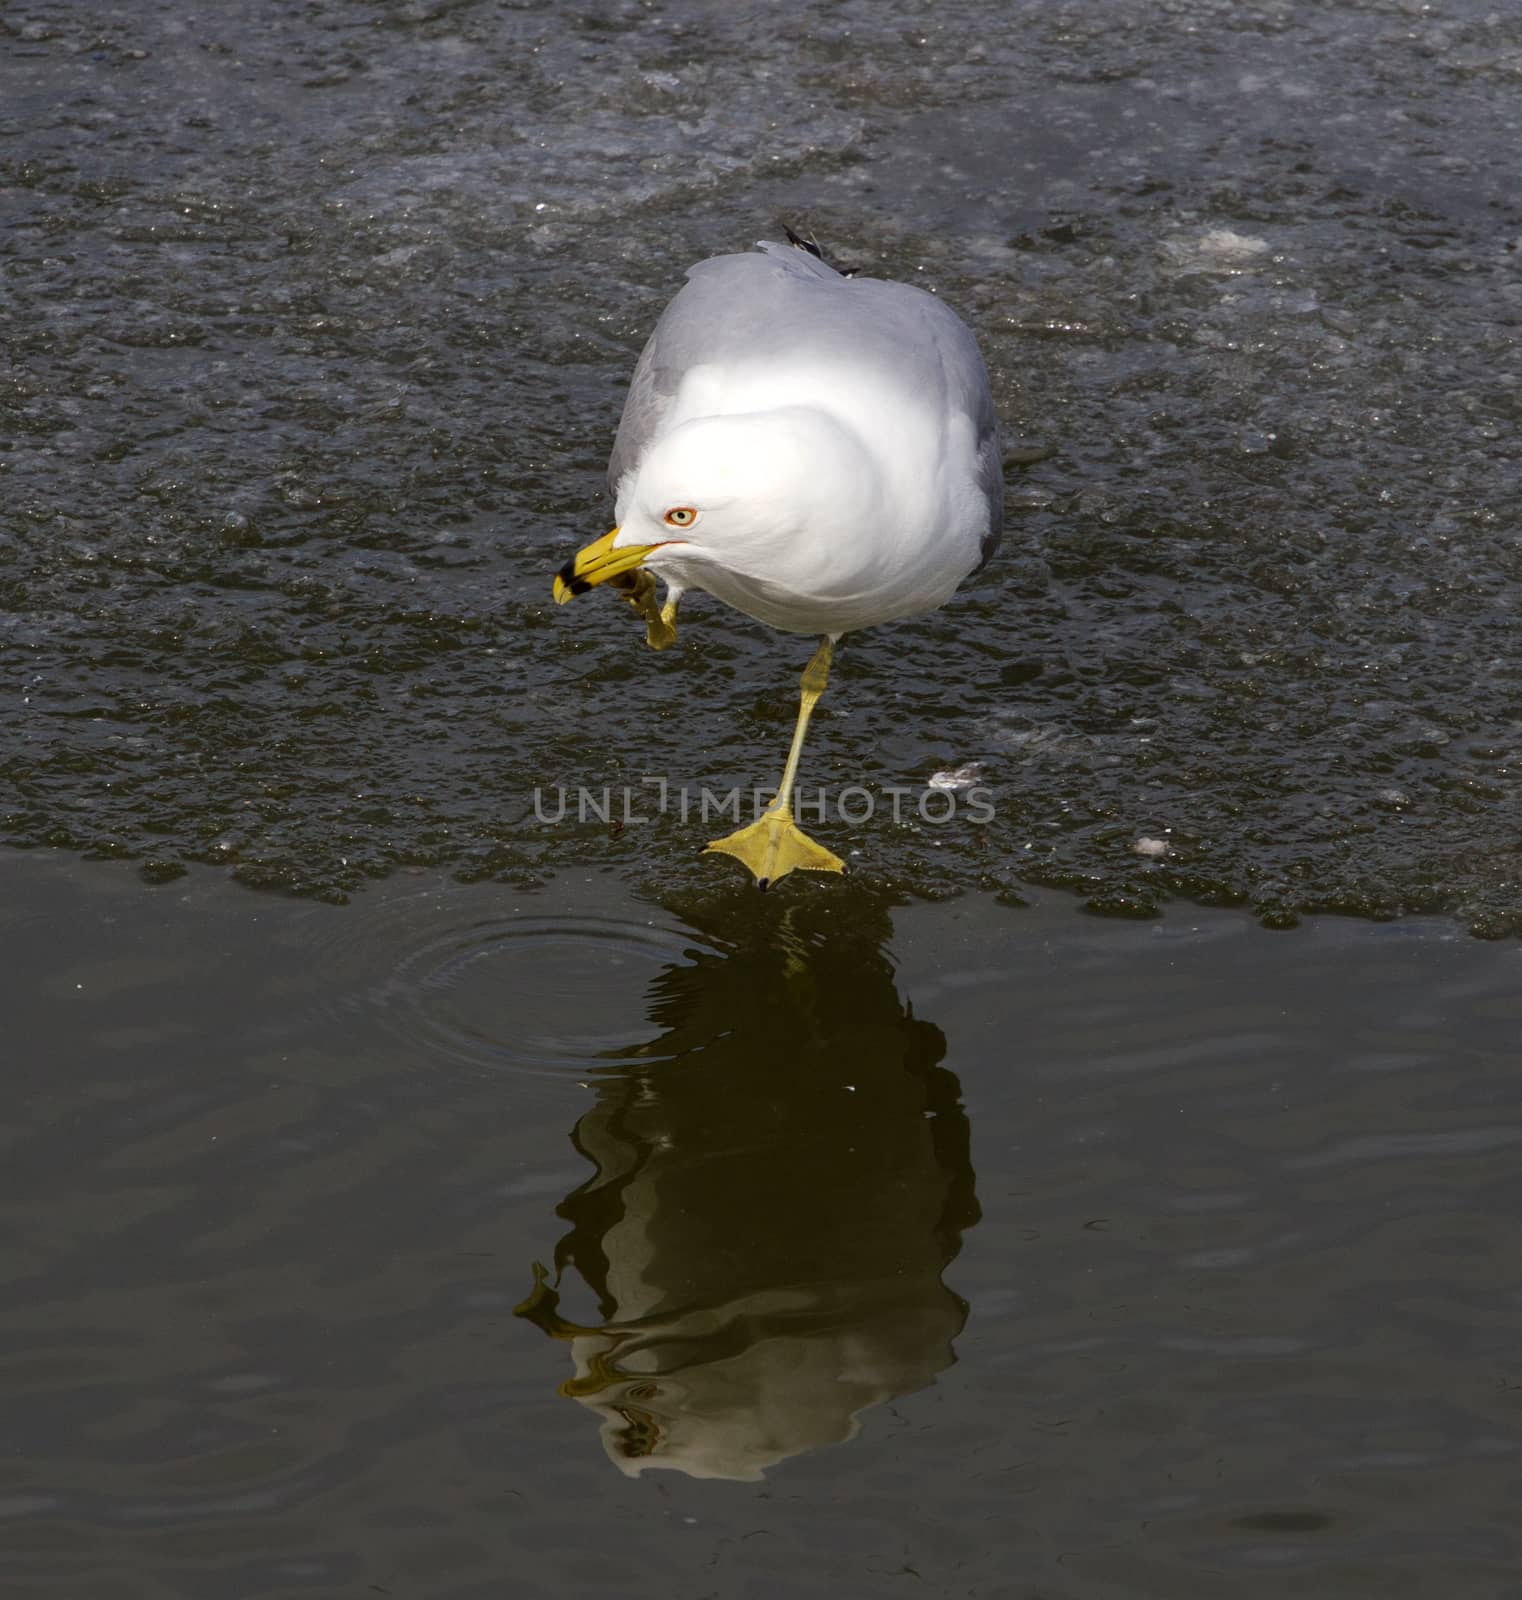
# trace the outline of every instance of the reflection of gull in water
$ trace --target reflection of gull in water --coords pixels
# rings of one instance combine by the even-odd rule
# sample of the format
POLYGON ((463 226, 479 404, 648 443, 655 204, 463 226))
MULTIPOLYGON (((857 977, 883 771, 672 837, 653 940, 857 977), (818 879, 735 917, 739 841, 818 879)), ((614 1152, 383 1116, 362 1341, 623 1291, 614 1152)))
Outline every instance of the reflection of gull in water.
MULTIPOLYGON (((561 1389, 604 1415, 603 1443, 625 1473, 666 1465, 699 1477, 758 1479, 769 1464, 853 1436, 862 1410, 925 1385, 950 1363, 967 1307, 940 1279, 978 1213, 956 1078, 938 1065, 945 1039, 901 1003, 878 941, 831 927, 828 940, 800 929, 809 909, 795 905, 737 946, 702 955, 656 979, 650 1018, 663 1031, 634 1065, 609 1073, 572 1137, 598 1170, 559 1207, 571 1227, 557 1247, 555 1282, 572 1266, 598 1298, 597 1322, 568 1321, 543 1271, 519 1313, 570 1344, 576 1371, 561 1389)), ((847 910, 859 919, 873 916, 866 901, 847 910)))

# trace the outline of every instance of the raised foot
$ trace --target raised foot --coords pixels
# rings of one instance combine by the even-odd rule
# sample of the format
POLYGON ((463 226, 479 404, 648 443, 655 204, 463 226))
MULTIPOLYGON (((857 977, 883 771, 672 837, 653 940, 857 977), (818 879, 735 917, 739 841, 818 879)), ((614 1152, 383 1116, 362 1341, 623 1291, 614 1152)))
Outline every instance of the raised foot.
POLYGON ((725 838, 708 844, 704 851, 728 854, 742 862, 753 874, 763 891, 792 871, 797 869, 841 873, 847 870, 842 860, 807 836, 784 811, 768 811, 754 823, 738 830, 725 838))
POLYGON ((662 607, 656 599, 657 587, 654 578, 647 572, 641 569, 619 575, 610 581, 623 595, 628 604, 646 623, 646 642, 654 650, 668 649, 678 639, 675 624, 677 607, 674 599, 662 607))

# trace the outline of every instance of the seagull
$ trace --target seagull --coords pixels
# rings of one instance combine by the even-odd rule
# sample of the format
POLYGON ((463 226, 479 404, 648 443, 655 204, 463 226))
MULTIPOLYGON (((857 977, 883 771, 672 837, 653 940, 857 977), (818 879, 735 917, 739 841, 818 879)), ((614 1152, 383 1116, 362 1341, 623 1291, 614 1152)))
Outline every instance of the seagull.
POLYGON ((561 567, 552 590, 561 604, 605 582, 614 585, 645 620, 647 643, 660 650, 675 642, 678 603, 688 589, 698 589, 776 629, 820 638, 803 674, 797 724, 776 796, 757 820, 705 848, 742 861, 763 890, 794 870, 843 873, 843 860, 801 831, 793 815, 792 796, 810 717, 827 683, 835 646, 847 632, 933 611, 990 558, 1000 539, 1003 510, 1002 458, 986 369, 971 331, 943 301, 913 285, 846 274, 827 263, 818 247, 787 230, 787 243, 761 241, 753 251, 715 257, 691 266, 637 361, 607 474, 618 524, 561 567), (656 578, 665 583, 665 603, 656 602, 656 578))

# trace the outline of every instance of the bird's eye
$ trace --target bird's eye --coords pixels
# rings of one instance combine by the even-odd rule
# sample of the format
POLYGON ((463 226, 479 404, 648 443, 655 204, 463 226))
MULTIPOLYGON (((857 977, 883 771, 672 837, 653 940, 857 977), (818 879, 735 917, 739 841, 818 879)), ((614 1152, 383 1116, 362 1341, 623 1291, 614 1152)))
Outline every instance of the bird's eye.
POLYGON ((694 508, 682 506, 670 508, 665 514, 663 520, 670 526, 681 528, 689 527, 696 521, 697 512, 694 508))

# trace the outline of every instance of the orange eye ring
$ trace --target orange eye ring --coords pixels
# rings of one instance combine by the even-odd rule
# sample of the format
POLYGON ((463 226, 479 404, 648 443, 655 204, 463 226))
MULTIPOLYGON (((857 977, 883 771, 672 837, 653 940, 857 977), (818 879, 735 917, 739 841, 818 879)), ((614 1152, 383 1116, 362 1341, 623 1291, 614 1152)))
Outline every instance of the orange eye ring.
POLYGON ((664 514, 664 522, 669 526, 677 528, 687 528, 692 526, 697 519, 698 514, 695 508, 687 506, 678 506, 670 509, 664 514))

